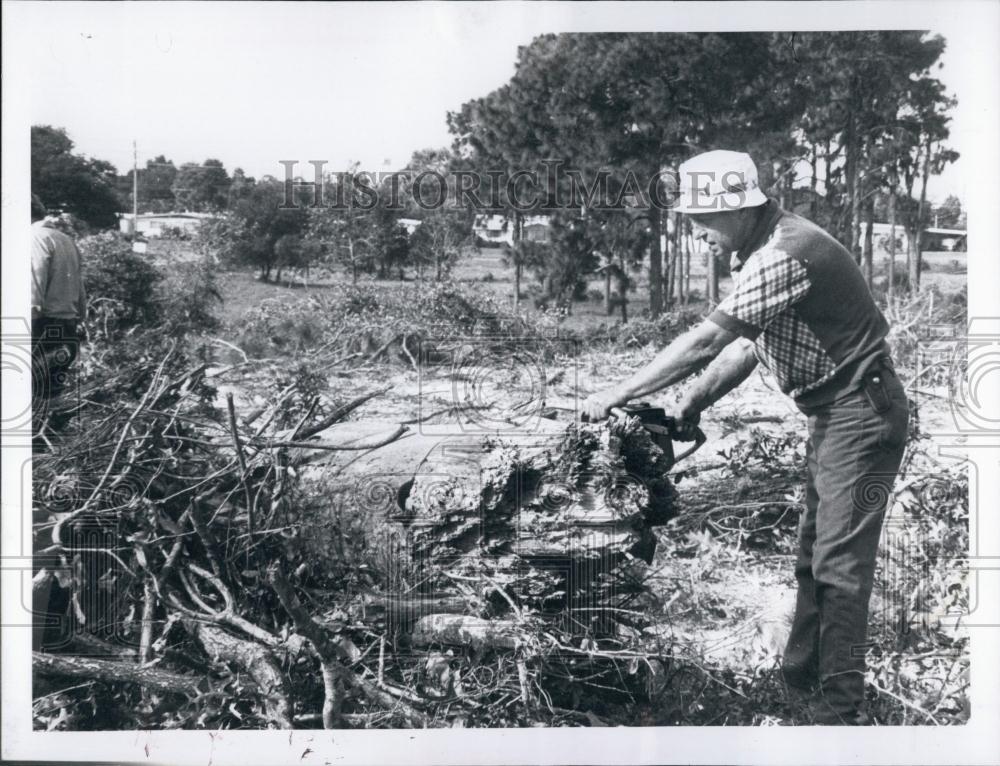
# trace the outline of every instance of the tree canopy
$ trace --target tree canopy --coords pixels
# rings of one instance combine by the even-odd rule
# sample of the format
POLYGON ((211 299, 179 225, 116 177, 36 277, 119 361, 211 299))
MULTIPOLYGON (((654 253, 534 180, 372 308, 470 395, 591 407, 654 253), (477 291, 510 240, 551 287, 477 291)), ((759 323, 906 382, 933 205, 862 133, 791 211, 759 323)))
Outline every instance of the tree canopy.
POLYGON ((31 192, 38 196, 48 210, 70 213, 91 227, 97 229, 115 226, 122 203, 115 190, 115 168, 108 162, 73 153, 74 144, 64 129, 45 125, 36 125, 31 127, 31 192))
MULTIPOLYGON (((958 155, 944 146, 952 100, 930 72, 944 51, 944 39, 923 33, 878 31, 825 33, 568 34, 539 36, 519 51, 512 80, 491 93, 466 103, 448 116, 456 153, 466 165, 507 180, 558 161, 563 172, 546 192, 567 202, 555 217, 593 215, 595 181, 603 172, 608 184, 602 199, 616 203, 622 215, 644 208, 647 226, 622 229, 643 237, 649 248, 650 311, 655 316, 664 306, 662 242, 666 242, 664 212, 648 203, 657 174, 697 153, 716 148, 744 149, 755 158, 765 188, 789 208, 804 197, 803 166, 808 166, 808 212, 857 254, 861 215, 869 214, 875 196, 891 189, 911 197, 915 178, 920 178, 924 198, 926 178, 958 155)), ((917 233, 927 217, 922 200, 905 223, 917 233)), ((496 207, 516 219, 520 211, 506 198, 496 207)), ((627 251, 632 243, 618 235, 610 248, 627 251)))
POLYGON ((209 158, 201 164, 191 163, 184 163, 177 172, 172 184, 174 196, 179 206, 185 210, 197 212, 218 212, 227 208, 229 187, 232 182, 221 161, 209 158))

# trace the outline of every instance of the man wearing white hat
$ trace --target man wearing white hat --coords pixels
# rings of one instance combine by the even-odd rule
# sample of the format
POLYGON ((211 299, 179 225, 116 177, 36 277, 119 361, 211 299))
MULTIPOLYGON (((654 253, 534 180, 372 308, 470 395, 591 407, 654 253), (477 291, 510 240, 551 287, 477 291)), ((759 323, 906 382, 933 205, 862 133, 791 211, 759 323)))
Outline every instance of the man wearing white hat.
POLYGON ((642 369, 617 386, 589 397, 582 409, 591 418, 607 417, 610 408, 652 393, 706 369, 680 400, 678 416, 695 424, 701 412, 745 380, 761 362, 808 418, 806 508, 800 520, 796 577, 798 584, 796 612, 783 659, 783 674, 790 687, 812 693, 817 724, 864 724, 863 702, 867 615, 883 513, 902 457, 908 425, 908 402, 891 363, 886 337, 888 326, 850 253, 817 225, 782 209, 760 189, 756 167, 748 154, 711 150, 680 165, 677 211, 690 216, 697 237, 707 243, 711 257, 730 256, 736 287, 703 322, 677 338, 642 369))

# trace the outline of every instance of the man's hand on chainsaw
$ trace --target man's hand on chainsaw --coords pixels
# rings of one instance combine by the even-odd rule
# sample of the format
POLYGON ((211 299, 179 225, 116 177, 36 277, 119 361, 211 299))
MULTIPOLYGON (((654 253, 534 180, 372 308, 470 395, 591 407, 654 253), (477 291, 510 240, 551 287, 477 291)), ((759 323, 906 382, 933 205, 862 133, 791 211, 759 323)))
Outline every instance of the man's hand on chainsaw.
POLYGON ((584 419, 592 422, 602 420, 609 416, 611 408, 621 406, 628 402, 630 398, 615 389, 609 389, 592 394, 581 404, 581 414, 584 419))
POLYGON ((698 432, 697 427, 700 421, 700 412, 692 410, 683 407, 679 407, 673 412, 667 414, 673 417, 675 422, 674 426, 676 434, 676 438, 681 441, 694 441, 698 432))

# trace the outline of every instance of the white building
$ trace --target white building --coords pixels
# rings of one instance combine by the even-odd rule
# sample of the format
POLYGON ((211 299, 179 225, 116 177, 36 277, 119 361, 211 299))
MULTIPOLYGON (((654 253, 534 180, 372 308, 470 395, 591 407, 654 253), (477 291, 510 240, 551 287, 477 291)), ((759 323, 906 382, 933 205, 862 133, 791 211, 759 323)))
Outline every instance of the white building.
POLYGON ((405 218, 398 219, 398 224, 405 228, 408 236, 412 235, 417 228, 421 225, 422 221, 417 219, 405 218))
MULTIPOLYGON (((965 251, 967 234, 966 230, 929 227, 923 230, 921 237, 921 251, 965 251)), ((885 253, 890 252, 891 230, 890 223, 873 222, 873 250, 885 253)), ((905 228, 898 223, 895 232, 897 255, 907 252, 908 244, 908 238, 905 228)), ((859 246, 863 247, 867 230, 867 224, 862 221, 859 237, 859 246)))
MULTIPOLYGON (((496 214, 488 215, 482 214, 475 217, 473 228, 473 234, 488 243, 512 246, 514 238, 514 221, 502 215, 496 214)), ((547 241, 548 237, 549 217, 544 215, 524 216, 522 223, 522 235, 525 240, 532 241, 547 241)))
POLYGON ((119 214, 119 223, 121 232, 127 234, 138 234, 148 238, 161 237, 166 230, 177 229, 186 233, 194 233, 202 222, 213 217, 211 213, 185 213, 139 214, 136 221, 132 214, 119 214))

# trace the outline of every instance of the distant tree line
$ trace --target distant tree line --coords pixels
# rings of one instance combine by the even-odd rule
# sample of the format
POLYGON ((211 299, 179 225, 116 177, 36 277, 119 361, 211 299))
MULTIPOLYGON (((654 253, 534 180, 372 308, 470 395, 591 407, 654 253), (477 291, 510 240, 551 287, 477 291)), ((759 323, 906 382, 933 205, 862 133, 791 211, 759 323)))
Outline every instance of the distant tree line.
MULTIPOLYGON (((507 84, 448 115, 454 150, 466 167, 514 174, 557 158, 585 178, 610 170, 613 196, 630 175, 644 184, 665 168, 675 168, 693 154, 716 148, 747 150, 756 160, 766 189, 785 206, 804 213, 832 232, 851 250, 871 283, 873 272, 871 237, 861 242, 861 230, 880 208, 907 233, 909 286, 918 287, 920 275, 920 233, 931 217, 926 198, 927 179, 958 157, 947 145, 949 112, 955 102, 931 74, 946 46, 943 38, 924 33, 875 31, 824 33, 594 34, 542 35, 519 50, 515 73, 507 84)), ((566 294, 559 275, 570 278, 598 257, 609 282, 641 258, 648 269, 650 315, 655 316, 687 296, 691 242, 684 219, 655 208, 623 204, 618 211, 590 210, 584 194, 577 205, 556 215, 564 244, 541 254, 520 236, 523 210, 502 209, 514 222, 511 256, 517 284, 522 269, 540 257, 554 270, 553 294, 566 294), (579 269, 566 268, 565 259, 580 259, 579 269)), ((718 271, 710 267, 707 288, 710 300, 717 296, 718 271)))
POLYGON ((445 279, 465 248, 474 245, 472 226, 475 212, 450 203, 428 211, 418 206, 410 194, 394 193, 389 186, 404 176, 412 178, 429 169, 444 174, 453 160, 449 151, 443 150, 419 150, 396 179, 385 177, 373 191, 368 173, 361 183, 362 171, 356 163, 345 172, 334 173, 323 179, 324 199, 357 199, 364 188, 366 204, 316 207, 314 184, 296 176, 293 183, 270 176, 258 180, 241 175, 238 190, 235 183, 231 186, 226 211, 207 227, 206 234, 223 260, 233 265, 251 266, 259 270, 259 278, 280 280, 287 270, 306 271, 317 265, 341 268, 355 284, 363 273, 381 279, 403 279, 408 271, 418 279, 445 279))
MULTIPOLYGON (((391 206, 391 194, 379 192, 379 203, 374 209, 337 211, 311 209, 312 193, 309 183, 296 178, 297 209, 288 209, 286 182, 269 175, 257 180, 238 167, 230 175, 221 161, 210 158, 201 163, 177 164, 160 154, 138 170, 138 212, 157 213, 181 211, 218 213, 204 234, 227 264, 259 268, 261 279, 281 279, 283 271, 307 269, 318 264, 344 267, 355 282, 362 273, 382 278, 401 277, 407 269, 419 278, 446 278, 463 248, 472 243, 472 213, 455 209, 425 211, 408 198, 404 207, 391 206), (408 217, 421 223, 410 231, 399 222, 408 217)), ((133 171, 119 175, 112 164, 74 153, 74 144, 64 129, 38 124, 31 131, 32 189, 51 213, 70 213, 92 231, 116 227, 119 214, 132 211, 133 171)), ((447 171, 452 161, 448 149, 416 151, 406 170, 413 177, 426 170, 447 171)), ((357 165, 338 175, 338 182, 351 187, 360 170, 357 165)))
MULTIPOLYGON (((445 278, 472 236, 474 215, 493 212, 506 217, 514 239, 503 255, 514 272, 514 298, 518 301, 525 273, 536 276, 546 302, 570 307, 595 271, 604 277, 606 309, 625 311, 635 269, 645 266, 652 317, 689 300, 693 243, 687 220, 637 198, 629 184, 644 187, 692 155, 715 147, 746 150, 755 158, 766 190, 786 207, 806 215, 837 236, 854 255, 871 284, 874 277, 872 220, 893 221, 906 235, 905 271, 909 288, 919 288, 921 231, 936 219, 927 198, 927 180, 959 156, 947 146, 952 99, 932 74, 946 46, 943 38, 919 32, 867 31, 826 33, 568 34, 541 36, 519 49, 514 75, 508 83, 447 115, 453 146, 415 152, 406 169, 411 179, 423 172, 491 174, 498 183, 517 188, 527 170, 541 173, 555 160, 563 166, 553 191, 572 202, 551 214, 545 242, 523 236, 526 211, 501 198, 478 210, 460 203, 451 184, 445 206, 426 210, 405 193, 402 206, 388 203, 398 196, 381 187, 374 205, 315 209, 310 183, 295 179, 296 209, 289 209, 287 181, 270 176, 257 180, 214 159, 179 165, 159 154, 137 171, 139 212, 195 211, 220 214, 210 234, 229 263, 255 266, 265 280, 320 263, 339 266, 352 276, 445 278), (594 205, 586 184, 603 173, 608 198, 622 200, 618 206, 594 205)), ((36 125, 32 130, 32 189, 50 209, 71 212, 94 228, 114 226, 117 213, 132 210, 132 170, 120 175, 110 163, 76 154, 64 129, 36 125)), ((363 171, 357 166, 323 179, 326 194, 356 194, 363 171)), ((963 220, 960 201, 950 198, 936 211, 940 226, 958 226, 963 220)), ((728 265, 709 260, 705 296, 717 301, 719 276, 728 265)))

